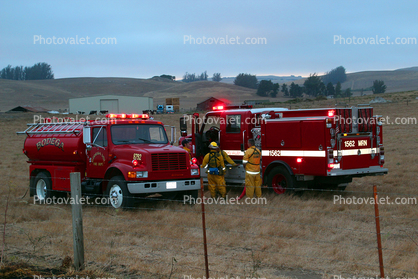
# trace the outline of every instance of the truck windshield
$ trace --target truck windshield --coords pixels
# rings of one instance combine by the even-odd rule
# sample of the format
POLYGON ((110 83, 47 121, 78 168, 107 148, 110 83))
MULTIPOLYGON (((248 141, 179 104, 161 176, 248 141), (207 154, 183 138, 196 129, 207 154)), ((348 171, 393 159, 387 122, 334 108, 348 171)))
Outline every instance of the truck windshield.
POLYGON ((111 135, 113 144, 119 145, 120 144, 167 144, 168 141, 165 130, 162 125, 150 125, 144 124, 140 125, 128 124, 122 125, 113 125, 111 128, 111 135))

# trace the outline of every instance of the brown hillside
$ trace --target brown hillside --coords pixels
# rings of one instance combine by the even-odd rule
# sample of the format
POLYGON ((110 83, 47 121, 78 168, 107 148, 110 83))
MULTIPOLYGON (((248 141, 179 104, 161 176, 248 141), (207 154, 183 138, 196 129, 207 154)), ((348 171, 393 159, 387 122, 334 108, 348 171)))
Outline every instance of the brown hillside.
POLYGON ((55 110, 68 108, 68 99, 73 98, 113 94, 113 95, 134 96, 148 96, 154 98, 154 103, 164 103, 166 97, 180 97, 181 107, 184 108, 195 107, 197 103, 211 96, 229 98, 233 98, 232 102, 255 97, 255 90, 252 90, 237 86, 214 82, 196 82, 188 84, 166 80, 158 79, 109 78, 69 78, 67 79, 24 81, 17 81, 0 79, 0 97, 2 101, 0 104, 0 110, 5 111, 17 106, 22 105, 41 106, 46 108, 55 110))

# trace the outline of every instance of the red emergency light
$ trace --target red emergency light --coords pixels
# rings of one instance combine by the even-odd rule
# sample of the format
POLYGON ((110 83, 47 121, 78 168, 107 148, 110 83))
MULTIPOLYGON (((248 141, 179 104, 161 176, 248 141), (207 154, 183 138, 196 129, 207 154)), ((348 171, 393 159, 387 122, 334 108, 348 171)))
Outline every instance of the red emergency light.
POLYGON ((328 117, 334 117, 335 113, 335 111, 334 110, 330 110, 329 112, 328 110, 328 117))
POLYGON ((211 109, 216 110, 222 110, 239 109, 250 109, 254 106, 250 105, 217 105, 219 106, 215 106, 211 109))
POLYGON ((224 106, 222 105, 218 105, 220 106, 215 106, 214 105, 213 110, 223 110, 224 108, 224 106))

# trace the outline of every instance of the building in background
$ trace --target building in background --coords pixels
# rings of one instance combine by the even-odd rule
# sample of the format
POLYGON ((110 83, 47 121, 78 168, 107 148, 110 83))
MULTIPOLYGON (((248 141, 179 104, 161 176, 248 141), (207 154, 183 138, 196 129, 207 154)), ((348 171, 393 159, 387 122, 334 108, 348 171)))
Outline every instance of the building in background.
POLYGON ((215 97, 211 97, 197 104, 197 110, 204 111, 213 110, 213 107, 218 106, 225 106, 229 104, 219 99, 213 98, 215 97))
POLYGON ((74 114, 82 112, 87 114, 93 111, 107 113, 141 113, 145 110, 153 110, 153 97, 132 97, 128 96, 108 95, 103 96, 99 96, 69 99, 69 112, 74 114))

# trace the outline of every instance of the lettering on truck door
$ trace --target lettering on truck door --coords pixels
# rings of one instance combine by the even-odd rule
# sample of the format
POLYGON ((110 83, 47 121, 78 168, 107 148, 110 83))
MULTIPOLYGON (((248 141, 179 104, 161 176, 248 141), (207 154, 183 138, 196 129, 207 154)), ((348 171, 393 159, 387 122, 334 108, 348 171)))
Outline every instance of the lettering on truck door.
POLYGON ((92 135, 91 139, 93 143, 91 150, 87 151, 88 156, 87 171, 87 176, 93 178, 103 178, 108 165, 108 148, 107 131, 106 127, 94 127, 90 130, 92 131, 92 135))

